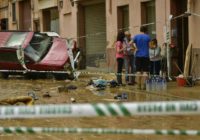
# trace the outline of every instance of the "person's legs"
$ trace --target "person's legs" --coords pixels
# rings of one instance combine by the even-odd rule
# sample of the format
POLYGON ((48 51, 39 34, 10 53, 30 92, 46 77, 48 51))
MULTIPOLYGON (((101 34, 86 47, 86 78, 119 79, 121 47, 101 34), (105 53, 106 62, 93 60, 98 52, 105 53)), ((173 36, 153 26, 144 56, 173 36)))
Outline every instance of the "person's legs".
POLYGON ((149 65, 149 58, 142 58, 142 69, 143 71, 141 81, 141 89, 144 90, 146 89, 146 81, 148 77, 149 65))
POLYGON ((136 74, 135 80, 137 87, 137 89, 141 89, 141 81, 142 73, 137 71, 136 74))
POLYGON ((155 74, 158 75, 159 75, 161 68, 161 61, 159 60, 157 61, 155 61, 155 74))
POLYGON ((125 73, 125 81, 128 82, 129 80, 129 76, 126 74, 129 74, 129 57, 127 56, 125 56, 124 59, 125 73))
MULTIPOLYGON (((131 74, 135 74, 136 71, 135 66, 135 59, 134 55, 130 55, 130 62, 131 74)), ((129 80, 130 78, 129 82, 133 84, 135 83, 135 75, 134 75, 130 76, 129 80)))
POLYGON ((117 78, 118 84, 122 84, 122 70, 124 61, 123 58, 118 58, 117 61, 118 66, 117 69, 117 78))
POLYGON ((142 76, 141 81, 141 89, 144 90, 146 89, 146 81, 148 77, 148 72, 144 71, 146 72, 143 72, 141 78, 142 76))
POLYGON ((167 73, 167 61, 165 57, 163 58, 162 58, 161 62, 161 66, 162 76, 165 77, 166 77, 167 73))
POLYGON ((153 75, 154 73, 154 62, 152 61, 150 61, 150 74, 153 75))
POLYGON ((138 89, 141 89, 141 73, 142 75, 141 70, 142 70, 141 67, 142 69, 141 58, 140 57, 136 57, 135 63, 136 67, 136 75, 135 79, 137 86, 138 89))

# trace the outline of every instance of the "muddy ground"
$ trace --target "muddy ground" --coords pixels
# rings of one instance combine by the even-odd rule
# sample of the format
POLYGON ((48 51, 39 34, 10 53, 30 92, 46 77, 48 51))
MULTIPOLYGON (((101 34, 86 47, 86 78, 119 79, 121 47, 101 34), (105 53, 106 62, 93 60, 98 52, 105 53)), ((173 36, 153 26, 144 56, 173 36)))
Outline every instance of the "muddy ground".
MULTIPOLYGON (((0 100, 7 99, 12 97, 27 96, 28 92, 33 91, 38 96, 39 100, 35 100, 35 104, 56 104, 71 103, 71 98, 75 99, 77 103, 93 103, 102 102, 106 103, 111 102, 128 102, 159 101, 182 100, 196 100, 200 99, 200 85, 197 84, 193 87, 178 87, 175 82, 168 82, 168 89, 164 92, 154 92, 148 93, 144 91, 137 90, 135 86, 128 86, 112 88, 107 88, 100 92, 93 92, 86 87, 90 79, 100 77, 107 80, 115 79, 115 77, 110 75, 81 75, 77 81, 57 81, 53 79, 26 80, 21 77, 11 77, 7 80, 0 79, 0 100), (119 93, 128 93, 128 99, 123 101, 114 99, 114 96, 119 93), (78 88, 74 90, 64 90, 59 92, 59 87, 67 86, 69 85, 74 85, 78 88), (52 97, 43 97, 46 92, 52 97)), ((145 129, 193 129, 197 130, 200 129, 200 115, 194 116, 189 114, 186 116, 146 116, 124 117, 106 117, 84 118, 62 118, 52 119, 48 118, 42 119, 12 119, 0 120, 1 127, 15 126, 38 127, 63 127, 100 128, 122 128, 145 129)), ((111 135, 79 134, 50 134, 0 134, 0 140, 38 140, 42 139, 53 140, 199 140, 200 136, 169 136, 147 135, 111 135)), ((21 105, 24 103, 17 103, 17 105, 21 105)))

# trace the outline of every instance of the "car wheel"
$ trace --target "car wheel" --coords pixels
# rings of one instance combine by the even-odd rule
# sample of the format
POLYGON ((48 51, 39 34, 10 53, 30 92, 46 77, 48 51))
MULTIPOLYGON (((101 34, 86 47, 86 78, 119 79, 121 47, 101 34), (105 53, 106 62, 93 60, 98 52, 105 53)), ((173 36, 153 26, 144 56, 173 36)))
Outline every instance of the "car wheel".
POLYGON ((0 77, 4 79, 8 79, 9 75, 9 73, 1 72, 0 75, 0 77))

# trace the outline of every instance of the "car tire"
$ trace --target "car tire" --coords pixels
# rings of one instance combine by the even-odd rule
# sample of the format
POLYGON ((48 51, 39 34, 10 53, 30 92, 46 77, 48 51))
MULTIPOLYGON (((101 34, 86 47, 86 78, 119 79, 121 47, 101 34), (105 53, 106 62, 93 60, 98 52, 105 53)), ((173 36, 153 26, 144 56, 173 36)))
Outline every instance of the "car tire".
POLYGON ((4 79, 8 79, 9 75, 9 73, 3 72, 1 72, 0 75, 0 77, 4 79))

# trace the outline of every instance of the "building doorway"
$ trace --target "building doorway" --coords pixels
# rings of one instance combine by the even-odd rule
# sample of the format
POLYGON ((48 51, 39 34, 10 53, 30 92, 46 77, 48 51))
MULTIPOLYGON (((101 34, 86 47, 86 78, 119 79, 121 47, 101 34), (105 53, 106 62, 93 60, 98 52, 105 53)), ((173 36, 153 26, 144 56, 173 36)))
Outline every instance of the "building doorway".
POLYGON ((31 4, 30 0, 26 0, 24 1, 20 1, 19 4, 19 30, 22 30, 27 31, 31 30, 31 4))
POLYGON ((181 73, 179 69, 173 65, 176 63, 182 71, 184 70, 185 56, 187 47, 189 42, 188 31, 188 17, 184 14, 187 10, 187 0, 171 0, 171 14, 173 15, 174 19, 172 19, 171 24, 171 34, 172 46, 175 48, 172 48, 172 74, 177 75, 181 73))
POLYGON ((3 31, 4 30, 8 30, 8 19, 7 18, 3 18, 3 20, 2 18, 0 24, 1 22, 0 26, 1 24, 1 30, 3 31))
POLYGON ((106 47, 106 32, 105 9, 105 3, 99 3, 101 4, 97 4, 85 6, 85 33, 87 37, 86 38, 86 65, 89 67, 99 67, 100 60, 105 59, 106 47))

